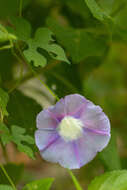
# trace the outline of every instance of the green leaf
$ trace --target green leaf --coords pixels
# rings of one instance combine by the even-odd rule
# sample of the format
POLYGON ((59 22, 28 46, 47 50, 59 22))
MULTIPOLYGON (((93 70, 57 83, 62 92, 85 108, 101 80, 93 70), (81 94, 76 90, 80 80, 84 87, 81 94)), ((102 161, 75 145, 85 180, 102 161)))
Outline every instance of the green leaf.
POLYGON ((20 152, 23 152, 28 156, 33 159, 35 159, 34 152, 34 151, 31 146, 31 149, 29 146, 21 144, 17 144, 17 147, 20 152))
POLYGON ((59 96, 57 97, 62 97, 66 95, 67 94, 75 93, 80 92, 82 87, 81 86, 81 82, 78 70, 80 69, 78 64, 73 64, 69 65, 60 63, 61 64, 58 64, 53 68, 46 72, 47 71, 44 71, 44 75, 46 79, 47 85, 59 96))
POLYGON ((115 1, 116 0, 98 0, 97 3, 98 1, 98 6, 99 4, 101 8, 105 11, 106 11, 107 14, 111 14, 112 12, 115 1))
MULTIPOLYGON (((21 180, 24 169, 24 165, 22 164, 9 163, 5 165, 4 166, 4 167, 6 170, 9 176, 11 176, 11 178, 15 185, 18 184, 19 181, 21 180)), ((8 180, 4 174, 3 175, 3 170, 2 172, 0 168, 0 184, 9 184, 8 180)))
POLYGON ((5 28, 0 24, 0 42, 4 42, 9 40, 9 37, 7 32, 5 32, 5 28))
POLYGON ((6 80, 7 84, 8 83, 13 79, 13 67, 15 63, 14 59, 15 60, 13 55, 12 55, 10 50, 5 50, 7 51, 0 51, 0 73, 2 80, 2 86, 6 80), (5 63, 7 64, 2 64, 5 63))
POLYGON ((24 134, 26 133, 26 129, 22 128, 18 126, 13 125, 12 127, 11 125, 11 133, 8 128, 5 124, 1 123, 0 124, 0 137, 3 144, 4 145, 5 145, 12 141, 13 142, 17 145, 17 147, 20 152, 24 152, 26 154, 31 158, 34 159, 34 155, 33 150, 30 146, 31 145, 33 146, 35 143, 34 138, 32 136, 24 134))
POLYGON ((38 50, 45 50, 50 56, 52 58, 56 60, 57 60, 69 63, 69 61, 67 59, 63 49, 58 45, 55 43, 52 37, 53 33, 47 28, 40 28, 36 31, 35 36, 35 38, 34 39, 30 39, 27 41, 28 47, 28 49, 24 51, 24 55, 28 61, 29 63, 33 63, 36 67, 40 66, 43 67, 47 64, 47 60, 45 56, 38 50))
POLYGON ((9 100, 9 96, 4 90, 0 88, 0 110, 2 111, 3 117, 4 115, 8 116, 8 113, 6 108, 7 106, 7 104, 9 100))
POLYGON ((0 190, 12 190, 14 189, 10 186, 6 185, 0 185, 0 190))
POLYGON ((105 39, 93 33, 87 32, 83 29, 78 29, 78 30, 71 28, 67 28, 63 27, 54 20, 52 19, 48 19, 47 22, 48 26, 49 26, 56 36, 57 40, 61 43, 68 52, 74 62, 78 63, 82 61, 86 58, 90 56, 99 56, 103 54, 107 46, 106 41, 106 36, 105 39))
POLYGON ((89 184, 88 190, 126 190, 127 188, 127 170, 121 170, 119 171, 115 171, 107 173, 105 173, 105 174, 98 177, 94 179, 90 185, 89 184))
POLYGON ((126 20, 127 14, 127 2, 125 1, 121 1, 121 2, 118 8, 119 9, 118 12, 117 11, 114 15, 114 21, 117 27, 116 31, 117 30, 120 28, 122 30, 123 30, 127 31, 127 24, 126 20))
POLYGON ((24 41, 28 40, 31 36, 31 26, 29 22, 23 18, 17 17, 12 17, 10 20, 10 22, 13 27, 14 28, 10 28, 9 26, 8 30, 16 36, 17 36, 19 40, 23 40, 24 41))
POLYGON ((11 136, 10 132, 8 128, 4 123, 0 123, 0 137, 3 144, 4 145, 8 144, 11 140, 11 136))
POLYGON ((25 142, 25 143, 33 145, 34 144, 34 140, 31 136, 27 135, 25 135, 26 130, 23 128, 13 125, 11 128, 12 134, 12 140, 17 146, 18 150, 25 153, 30 157, 34 159, 34 155, 32 149, 27 145, 22 144, 25 142))
POLYGON ((18 126, 13 125, 11 128, 13 139, 13 140, 16 144, 20 144, 22 141, 26 142, 30 144, 34 144, 34 140, 31 136, 27 135, 24 135, 26 131, 25 129, 18 126))
POLYGON ((44 190, 42 189, 47 190, 49 190, 54 180, 55 179, 49 178, 45 179, 43 179, 35 181, 32 182, 26 185, 25 186, 23 189, 24 190, 44 190))
POLYGON ((26 129, 26 134, 31 135, 33 135, 36 129, 36 117, 38 113, 42 110, 42 108, 36 101, 31 98, 28 97, 24 95, 19 91, 15 91, 11 94, 10 95, 10 99, 7 107, 10 114, 9 113, 8 121, 8 125, 12 126, 13 125, 19 126, 26 129))
POLYGON ((80 15, 85 19, 87 18, 88 19, 91 15, 89 10, 87 6, 84 2, 84 0, 77 0, 79 1, 75 0, 68 0, 70 1, 66 0, 63 0, 63 2, 67 4, 70 9, 74 12, 80 15))
POLYGON ((107 21, 106 22, 109 20, 111 21, 112 20, 110 16, 103 10, 102 10, 96 2, 95 0, 84 0, 91 12, 95 18, 103 22, 107 21))
POLYGON ((117 150, 116 138, 116 134, 114 130, 112 130, 111 141, 110 139, 109 145, 98 155, 100 155, 100 159, 104 162, 105 165, 108 170, 117 170, 121 169, 120 157, 119 156, 117 150))

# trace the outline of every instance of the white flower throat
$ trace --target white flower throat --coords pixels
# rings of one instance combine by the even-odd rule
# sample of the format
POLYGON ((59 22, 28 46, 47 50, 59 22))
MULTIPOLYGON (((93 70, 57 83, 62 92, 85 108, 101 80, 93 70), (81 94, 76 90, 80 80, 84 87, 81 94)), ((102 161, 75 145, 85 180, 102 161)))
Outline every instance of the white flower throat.
POLYGON ((75 140, 81 137, 83 132, 82 126, 83 128, 83 122, 82 124, 81 120, 75 118, 70 116, 67 116, 63 118, 59 125, 57 129, 61 137, 66 141, 70 141, 75 140))

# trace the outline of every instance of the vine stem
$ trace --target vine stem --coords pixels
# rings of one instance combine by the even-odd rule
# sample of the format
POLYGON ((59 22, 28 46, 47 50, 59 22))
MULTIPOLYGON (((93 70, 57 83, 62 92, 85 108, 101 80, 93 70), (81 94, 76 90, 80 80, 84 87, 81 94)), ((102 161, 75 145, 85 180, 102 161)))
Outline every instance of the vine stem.
POLYGON ((36 75, 36 72, 31 68, 32 71, 34 75, 42 84, 49 92, 55 99, 59 101, 59 97, 47 86, 49 85, 47 85, 42 81, 38 75, 36 75))
POLYGON ((23 0, 18 0, 20 1, 19 4, 19 16, 22 17, 22 12, 23 0))
POLYGON ((14 190, 18 190, 17 189, 12 180, 10 177, 2 164, 0 164, 0 168, 1 168, 4 174, 8 180, 14 190))
POLYGON ((76 190, 83 190, 79 183, 77 179, 74 175, 72 171, 68 169, 68 172, 71 177, 74 184, 75 184, 76 190))

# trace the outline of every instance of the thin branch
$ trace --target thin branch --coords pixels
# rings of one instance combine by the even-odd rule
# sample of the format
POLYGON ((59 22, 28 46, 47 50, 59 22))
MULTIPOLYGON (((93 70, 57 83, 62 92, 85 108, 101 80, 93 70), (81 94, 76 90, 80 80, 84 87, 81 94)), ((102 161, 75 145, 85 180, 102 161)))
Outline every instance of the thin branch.
POLYGON ((17 190, 17 189, 12 180, 10 177, 2 164, 0 164, 0 167, 6 177, 11 185, 13 189, 13 190, 17 190))

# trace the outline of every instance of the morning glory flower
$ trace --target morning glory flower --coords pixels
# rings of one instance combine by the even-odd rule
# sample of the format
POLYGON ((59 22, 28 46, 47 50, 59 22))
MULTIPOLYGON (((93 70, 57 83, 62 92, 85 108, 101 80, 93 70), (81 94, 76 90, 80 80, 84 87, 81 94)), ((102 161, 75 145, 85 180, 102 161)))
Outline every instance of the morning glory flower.
POLYGON ((36 144, 39 149, 41 156, 46 160, 54 163, 58 163, 62 166, 66 168, 72 169, 76 169, 81 167, 91 161, 95 157, 97 153, 103 150, 107 145, 110 139, 110 123, 108 118, 105 114, 100 107, 95 105, 84 97, 78 94, 73 94, 64 97, 57 102, 56 105, 52 106, 47 109, 45 109, 38 114, 37 119, 37 127, 38 129, 35 134, 35 138, 36 144))

